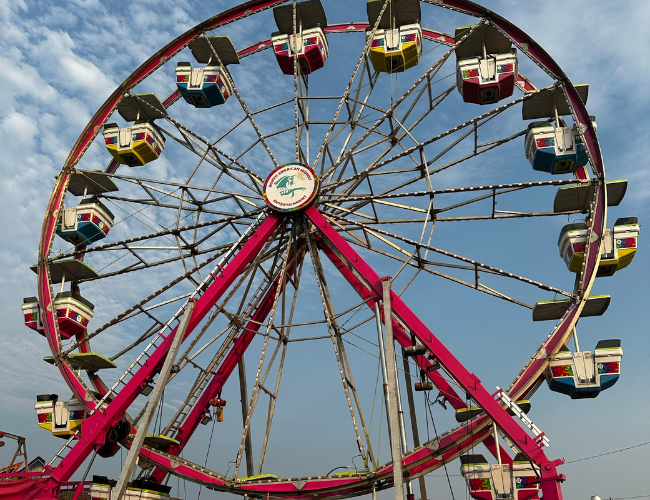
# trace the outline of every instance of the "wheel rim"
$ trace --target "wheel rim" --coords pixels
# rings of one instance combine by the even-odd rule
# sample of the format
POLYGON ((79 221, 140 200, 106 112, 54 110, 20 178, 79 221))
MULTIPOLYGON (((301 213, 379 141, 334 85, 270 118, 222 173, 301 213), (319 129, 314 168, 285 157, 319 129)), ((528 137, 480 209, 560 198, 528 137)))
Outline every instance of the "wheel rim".
MULTIPOLYGON (((590 158, 590 164, 598 177, 598 189, 594 190, 593 209, 593 231, 597 234, 602 234, 606 219, 606 193, 604 187, 604 170, 596 137, 583 105, 577 96, 575 89, 548 55, 513 26, 501 18, 490 13, 490 22, 513 37, 516 42, 528 43, 528 54, 552 76, 564 84, 564 91, 573 105, 574 119, 585 124, 584 138, 590 158)), ((392 242, 394 246, 398 240, 404 245, 410 245, 409 254, 411 249, 416 247, 433 252, 440 250, 432 245, 423 244, 415 239, 407 237, 398 238, 399 234, 380 228, 371 228, 358 219, 349 218, 339 207, 343 204, 333 194, 345 194, 349 203, 362 203, 370 197, 357 194, 354 189, 347 192, 334 190, 347 188, 358 179, 365 180, 361 176, 354 174, 347 179, 334 180, 334 175, 341 172, 332 169, 330 164, 330 170, 316 170, 322 177, 321 197, 317 205, 321 211, 330 214, 330 221, 354 226, 361 229, 361 234, 392 242)), ((48 214, 57 214, 62 206, 71 169, 77 166, 84 153, 100 131, 100 127, 116 108, 122 95, 156 70, 162 58, 155 56, 140 67, 108 100, 85 129, 70 155, 58 179, 48 207, 48 214)), ((48 263, 56 229, 56 215, 46 216, 41 239, 41 248, 39 252, 39 296, 40 302, 45 311, 44 320, 44 328, 55 358, 70 349, 70 345, 62 347, 52 304, 54 294, 52 285, 49 281, 50 271, 48 263)), ((545 350, 548 355, 555 354, 567 340, 584 306, 584 301, 580 298, 588 296, 593 282, 600 257, 599 242, 586 245, 587 264, 583 269, 576 295, 570 294, 575 305, 559 323, 540 348, 545 350)), ((242 209, 242 197, 244 206, 252 201, 250 193, 255 194, 259 187, 255 185, 255 172, 242 168, 238 175, 248 175, 249 198, 238 192, 225 192, 217 194, 229 195, 231 199, 239 200, 240 213, 223 213, 203 211, 213 217, 223 217, 210 221, 215 225, 232 222, 233 219, 250 221, 260 213, 261 204, 252 202, 248 210, 242 209)), ((182 49, 190 40, 206 29, 230 22, 242 16, 243 10, 234 8, 199 25, 167 46, 159 52, 166 61, 182 49)), ((510 387, 510 394, 516 398, 527 396, 533 392, 541 374, 546 366, 546 362, 534 355, 510 387)), ((68 384, 81 401, 85 398, 86 387, 66 360, 58 366, 68 384)), ((355 485, 343 489, 341 485, 349 481, 337 480, 335 487, 332 481, 323 487, 323 496, 337 496, 363 493, 368 489, 361 486, 361 481, 356 481, 355 485)), ((486 16, 487 12, 468 2, 462 4, 461 9, 467 9, 466 13, 486 16)), ((187 262, 198 264, 196 258, 200 253, 185 255, 181 251, 181 257, 177 260, 181 261, 187 270, 191 269, 187 262)), ((251 12, 268 8, 282 2, 257 2, 249 6, 251 12)), ((269 492, 264 482, 252 482, 249 491, 269 492), (255 490, 253 485, 258 485, 260 489, 255 490)), ((173 232, 182 227, 179 215, 173 228, 165 227, 175 238, 175 242, 178 246, 179 238, 173 232)), ((145 182, 140 179, 128 179, 135 177, 119 173, 114 176, 125 182, 145 182)), ((240 55, 248 55, 260 50, 262 42, 244 50, 240 55)), ((472 447, 488 436, 488 431, 481 435, 474 435, 471 442, 472 447)), ((222 252, 229 246, 226 244, 209 248, 205 253, 222 252)), ((451 453, 445 457, 447 462, 469 447, 461 446, 457 453, 451 453)), ((467 439, 468 432, 466 428, 459 431, 450 431, 451 436, 456 432, 467 439)), ((443 41, 438 33, 428 30, 429 37, 443 41)), ((476 421, 478 434, 487 423, 487 419, 480 425, 480 419, 476 421)), ((163 104, 172 104, 177 97, 173 93, 163 104)), ((436 466, 424 467, 420 473, 442 466, 439 461, 436 466)), ((471 264, 482 269, 489 269, 480 263, 471 260, 471 264)), ((388 163, 375 162, 375 167, 379 170, 388 163)), ((224 484, 223 490, 234 491, 233 487, 224 484)), ((331 32, 340 31, 341 26, 332 26, 331 32)), ((408 454, 415 456, 423 451, 414 450, 408 454)), ((456 255, 449 251, 445 256, 453 259, 456 255)), ((418 147, 406 148, 410 153, 418 150, 418 147)), ((490 270, 497 273, 502 270, 491 267, 490 270)), ((187 475, 188 479, 196 480, 196 476, 187 475)), ((192 131, 181 128, 190 136, 192 131)), ((362 30, 366 27, 362 23, 358 23, 362 30)), ((363 147, 364 140, 360 140, 359 147, 363 147)), ((179 470, 170 465, 169 470, 179 470)), ((390 196, 384 196, 383 200, 389 200, 390 196)), ((371 197, 373 202, 380 198, 371 197)), ((523 81, 520 85, 524 86, 528 83, 523 81)), ((184 186, 190 186, 189 179, 184 186)), ((402 248, 398 248, 402 253, 406 255, 402 248)), ((416 196, 404 197, 412 199, 416 196)), ((154 459, 150 454, 147 458, 154 459)), ((263 142, 259 136, 258 142, 263 142)), ((365 484, 371 484, 369 479, 365 484)), ((257 177, 264 177, 257 173, 257 177)), ((426 210, 433 210, 432 206, 426 210)), ((375 477, 373 481, 381 478, 375 477)))

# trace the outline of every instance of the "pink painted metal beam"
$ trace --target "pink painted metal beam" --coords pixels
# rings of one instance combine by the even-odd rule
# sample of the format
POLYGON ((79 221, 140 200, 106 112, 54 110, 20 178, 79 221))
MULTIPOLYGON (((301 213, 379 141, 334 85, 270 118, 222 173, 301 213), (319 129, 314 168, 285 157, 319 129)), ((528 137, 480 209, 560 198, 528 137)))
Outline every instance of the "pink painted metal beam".
MULTIPOLYGON (((176 332, 176 327, 152 354, 138 371, 136 371, 124 387, 109 404, 106 409, 97 410, 94 415, 87 417, 82 424, 82 436, 61 462, 59 466, 51 471, 51 482, 59 482, 67 481, 82 463, 95 446, 101 443, 104 435, 114 422, 120 419, 148 381, 152 379, 163 362, 176 332)), ((214 280, 197 301, 195 308, 185 333, 185 339, 196 328, 234 281, 261 250, 264 245, 274 233, 284 217, 270 213, 260 226, 214 280)))
MULTIPOLYGON (((373 482, 382 481, 382 489, 392 484, 392 465, 388 464, 379 467, 372 479, 365 475, 355 476, 304 478, 305 482, 302 486, 296 484, 295 479, 282 479, 275 481, 249 481, 232 483, 224 476, 208 471, 201 466, 178 461, 169 455, 152 449, 142 449, 142 456, 153 463, 177 476, 221 491, 239 494, 255 494, 263 496, 271 494, 284 497, 313 499, 316 494, 320 498, 338 497, 348 495, 357 495, 369 492, 373 482)), ((491 431, 490 427, 475 431, 466 426, 441 435, 437 446, 423 447, 405 456, 403 461, 404 469, 408 470, 410 477, 429 471, 451 461, 475 443, 483 440, 491 431)))
MULTIPOLYGON (((557 464, 548 460, 541 446, 531 437, 509 416, 505 410, 482 385, 480 379, 465 368, 444 345, 406 305, 397 294, 391 293, 392 309, 397 318, 420 340, 462 387, 524 454, 530 460, 538 464, 547 475, 548 481, 542 483, 544 494, 550 500, 558 500, 562 498, 559 483, 564 477, 558 476, 555 468, 557 464)), ((312 205, 305 213, 320 231, 324 239, 335 248, 373 292, 376 300, 380 300, 382 294, 380 278, 374 271, 312 205)))

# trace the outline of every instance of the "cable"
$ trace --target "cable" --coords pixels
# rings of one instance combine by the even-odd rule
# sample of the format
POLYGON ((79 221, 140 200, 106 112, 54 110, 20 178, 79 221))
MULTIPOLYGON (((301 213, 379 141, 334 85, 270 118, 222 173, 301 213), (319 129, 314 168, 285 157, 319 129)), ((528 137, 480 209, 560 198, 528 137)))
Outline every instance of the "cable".
MULTIPOLYGON (((216 416, 212 416, 214 417, 212 419, 213 423, 207 449, 205 462, 204 467, 208 468, 207 467, 207 464, 209 456, 214 429, 216 421, 216 416)), ((200 500, 201 493, 202 491, 202 487, 203 485, 201 483, 198 495, 198 500, 200 500)))
MULTIPOLYGON (((573 463, 591 459, 600 457, 625 451, 643 446, 650 444, 650 441, 646 442, 635 445, 621 449, 608 452, 592 456, 582 458, 565 462, 565 464, 573 463)), ((628 498, 641 498, 639 497, 625 497, 628 498)))
MULTIPOLYGON (((429 415, 430 415, 435 435, 439 443, 440 443, 439 438, 436 427, 431 408, 432 404, 429 399, 428 392, 425 391, 425 399, 426 403, 428 403, 427 407, 429 415)), ((444 457, 444 454, 441 454, 441 460, 443 464, 444 468, 451 494, 453 500, 455 500, 455 497, 447 468, 447 462, 444 457)))

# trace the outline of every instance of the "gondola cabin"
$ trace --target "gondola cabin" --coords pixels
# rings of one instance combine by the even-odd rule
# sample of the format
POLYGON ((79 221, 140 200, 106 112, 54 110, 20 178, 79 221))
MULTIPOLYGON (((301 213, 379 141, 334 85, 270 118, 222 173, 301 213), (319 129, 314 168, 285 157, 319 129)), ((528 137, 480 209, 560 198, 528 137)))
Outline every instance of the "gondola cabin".
MULTIPOLYGON (((522 103, 522 119, 527 120, 545 120, 529 123, 525 139, 525 153, 534 170, 542 171, 552 174, 570 174, 586 164, 588 160, 586 150, 577 127, 568 127, 563 118, 572 112, 561 87, 555 87, 539 90, 529 93, 528 98, 522 103)), ((585 105, 588 97, 588 84, 577 84, 574 88, 585 105)), ((596 128, 595 117, 591 116, 592 126, 596 128)))
MULTIPOLYGON (((421 56, 423 40, 420 23, 421 15, 419 0, 392 0, 383 13, 376 31, 370 42, 369 54, 372 65, 375 71, 387 73, 401 72, 417 65, 421 56)), ((372 33, 372 29, 377 22, 385 3, 383 0, 367 0, 367 13, 370 26, 366 33, 368 38, 372 33)))
MULTIPOLYGON (((295 41, 297 56, 297 60, 302 74, 309 74, 323 67, 328 56, 328 47, 325 35, 321 28, 313 28, 303 31, 302 35, 297 35, 295 41)), ((273 50, 279 65, 283 73, 289 75, 294 75, 294 46, 293 35, 287 35, 280 32, 275 32, 272 37, 273 50)))
POLYGON ((65 438, 69 437, 75 432, 80 432, 82 422, 86 415, 85 410, 81 402, 74 398, 67 401, 58 401, 58 396, 55 394, 37 395, 37 401, 34 406, 36 410, 38 419, 38 425, 46 430, 51 431, 54 436, 65 438))
MULTIPOLYGON (((632 262, 636 252, 640 226, 636 217, 618 218, 612 229, 605 229, 601 245, 601 259, 596 276, 611 276, 617 271, 626 267, 632 262)), ((588 234, 588 230, 584 223, 567 224, 562 228, 558 242, 560 254, 569 270, 576 273, 581 272, 588 234)))
POLYGON ((539 473, 539 469, 534 467, 522 454, 518 454, 514 457, 512 467, 514 478, 514 489, 519 500, 523 500, 529 498, 536 498, 539 491, 539 483, 534 482, 537 477, 537 473, 539 473))
POLYGON ((618 381, 620 374, 620 366, 623 354, 620 339, 600 340, 594 352, 586 351, 573 353, 565 347, 553 358, 545 372, 545 376, 549 387, 552 391, 568 395, 573 399, 592 398, 597 397, 601 391, 610 388, 618 381))
POLYGON ((124 96, 117 108, 118 113, 128 122, 134 122, 131 126, 121 128, 115 123, 105 124, 103 132, 106 147, 110 153, 118 162, 132 167, 141 166, 157 159, 165 148, 165 140, 159 128, 154 124, 154 120, 167 117, 165 108, 155 94, 149 93, 124 96))
POLYGON ((88 245, 102 239, 106 236, 113 225, 114 217, 110 210, 100 201, 95 198, 91 198, 82 201, 80 205, 64 209, 59 218, 56 234, 73 245, 88 245))
POLYGON ((114 123, 110 123, 105 125, 103 132, 106 147, 109 152, 120 164, 124 164, 133 167, 142 166, 159 158, 165 146, 165 141, 162 135, 154 124, 149 122, 140 122, 128 127, 120 128, 114 123))
POLYGON ((205 66, 193 68, 189 62, 179 62, 176 68, 176 76, 177 88, 185 101, 198 108, 208 108, 219 105, 224 104, 229 97, 234 94, 234 87, 226 66, 230 64, 239 64, 239 58, 236 50, 230 38, 225 36, 213 36, 205 38, 195 38, 189 45, 190 50, 199 64, 205 64, 205 66))
POLYGON ((145 478, 133 480, 127 487, 124 497, 125 500, 161 500, 169 498, 172 487, 156 483, 153 479, 145 478))
POLYGON ((491 54, 484 58, 474 58, 459 60, 457 64, 457 85, 465 102, 480 104, 492 104, 512 95, 514 90, 518 70, 517 55, 515 49, 514 51, 503 54, 491 54))
POLYGON ((44 332, 38 300, 36 297, 28 297, 23 299, 22 310, 25 326, 37 332, 44 336, 44 332))
POLYGON ((372 40, 370 47, 370 59, 374 69, 380 72, 390 73, 401 72, 415 66, 419 63, 420 55, 422 51, 422 32, 420 24, 408 24, 395 29, 377 30, 372 40))
POLYGON ((523 500, 537 496, 538 491, 538 485, 532 482, 537 476, 533 466, 528 462, 523 463, 522 457, 516 457, 513 465, 505 464, 489 464, 483 455, 463 455, 460 457, 461 463, 461 473, 467 482, 470 496, 477 500, 489 500, 506 499, 523 500))
POLYGON ((327 26, 327 19, 320 0, 311 0, 304 2, 299 2, 296 6, 296 25, 294 30, 293 4, 276 7, 273 11, 276 23, 279 31, 273 33, 271 41, 276 59, 283 73, 287 75, 294 75, 294 58, 299 65, 300 73, 304 75, 312 73, 324 66, 329 54, 328 42, 322 28, 327 26))
MULTIPOLYGON (((576 128, 569 128, 560 118, 560 126, 555 126, 548 121, 533 122, 528 125, 525 142, 525 149, 526 155, 534 170, 542 171, 555 175, 573 173, 579 168, 587 164, 588 158, 582 139, 576 128)), ((591 122, 596 129, 596 123, 594 118, 591 122)))
POLYGON ((458 45, 455 52, 457 60, 456 67, 457 87, 463 98, 464 102, 479 104, 493 104, 513 94, 518 74, 518 60, 517 53, 508 38, 491 25, 485 24, 476 27, 472 26, 456 28, 455 40, 458 45))
POLYGON ((90 495, 91 499, 96 500, 110 500, 111 492, 117 481, 108 479, 106 476, 101 476, 93 475, 92 482, 90 490, 90 495))
POLYGON ((62 292, 56 295, 54 302, 59 329, 61 336, 66 339, 77 335, 83 332, 87 326, 94 313, 94 305, 89 301, 81 296, 79 292, 62 292))
POLYGON ((189 62, 179 62, 176 68, 176 80, 178 89, 185 101, 198 108, 209 108, 218 105, 224 104, 229 97, 234 93, 232 85, 226 73, 222 72, 222 68, 218 66, 210 66, 193 68, 189 62))

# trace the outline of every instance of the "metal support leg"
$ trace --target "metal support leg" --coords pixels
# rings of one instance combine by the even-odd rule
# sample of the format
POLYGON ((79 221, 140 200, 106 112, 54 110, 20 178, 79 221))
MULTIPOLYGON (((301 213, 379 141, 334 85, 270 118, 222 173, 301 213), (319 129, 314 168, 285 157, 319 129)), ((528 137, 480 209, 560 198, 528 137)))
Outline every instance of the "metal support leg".
MULTIPOLYGON (((245 363, 243 354, 238 363, 240 387, 242 411, 242 415, 244 426, 246 421, 248 412, 248 406, 247 387, 245 369, 245 363)), ((245 447, 247 474, 249 477, 254 475, 253 463, 252 442, 250 428, 248 429, 245 441, 245 447)))
POLYGON ((382 278, 384 317, 384 321, 386 340, 385 344, 386 354, 386 366, 388 390, 389 429, 391 438, 391 452, 393 464, 393 472, 395 500, 404 500, 402 456, 400 442, 397 388, 394 341, 392 319, 391 294, 390 282, 389 278, 382 278))
MULTIPOLYGON (((407 398, 409 407, 411 427, 413 439, 413 445, 415 449, 420 446, 419 436, 413 391, 410 375, 410 366, 408 356, 403 356, 404 371, 405 373, 407 398)), ((420 491, 420 496, 421 500, 427 500, 425 476, 421 476, 418 478, 420 491)))
POLYGON ((158 378, 143 416, 142 416, 138 430, 135 436, 120 475, 116 486, 113 490, 111 496, 111 500, 120 500, 124 495, 128 480, 134 468, 149 427, 171 372, 171 368, 175 361, 176 355, 183 340, 189 323, 193 313, 196 302, 191 299, 188 303, 175 334, 170 348, 166 356, 158 378))
MULTIPOLYGON (((401 441, 401 448, 402 454, 406 454, 408 451, 405 428, 404 416, 398 375, 397 370, 397 361, 395 358, 395 373, 397 402, 399 419, 398 422, 401 441)), ((406 481, 406 486, 407 500, 415 500, 411 481, 406 481)))
MULTIPOLYGON (((376 301, 375 306, 375 311, 376 317, 378 338, 379 354, 381 367, 383 386, 383 393, 386 410, 386 416, 389 428, 391 428, 391 422, 390 424, 391 415, 389 409, 389 395, 388 388, 385 351, 384 342, 384 336, 382 326, 381 314, 380 312, 379 305, 376 301)), ((389 431, 389 444, 392 443, 392 435, 389 431)))

